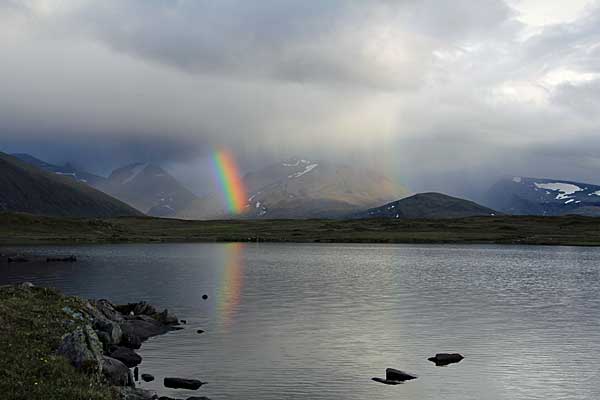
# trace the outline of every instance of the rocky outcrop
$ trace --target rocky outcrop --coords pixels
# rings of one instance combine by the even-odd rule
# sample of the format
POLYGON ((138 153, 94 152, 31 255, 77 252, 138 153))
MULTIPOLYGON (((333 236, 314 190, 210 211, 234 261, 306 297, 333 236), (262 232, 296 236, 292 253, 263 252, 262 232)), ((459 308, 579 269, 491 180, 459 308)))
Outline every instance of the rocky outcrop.
POLYGON ((108 355, 113 358, 119 360, 129 368, 132 368, 138 365, 142 362, 142 357, 140 356, 131 349, 126 347, 116 346, 112 346, 109 350, 108 355))
POLYGON ((71 364, 77 368, 92 372, 102 371, 102 361, 103 347, 96 333, 90 325, 78 326, 73 332, 63 336, 62 341, 57 351, 57 353, 67 358, 71 364))
POLYGON ((118 386, 128 386, 133 387, 135 386, 134 382, 133 377, 129 368, 125 364, 118 360, 110 357, 104 356, 102 359, 102 371, 103 375, 108 382, 113 385, 118 386))

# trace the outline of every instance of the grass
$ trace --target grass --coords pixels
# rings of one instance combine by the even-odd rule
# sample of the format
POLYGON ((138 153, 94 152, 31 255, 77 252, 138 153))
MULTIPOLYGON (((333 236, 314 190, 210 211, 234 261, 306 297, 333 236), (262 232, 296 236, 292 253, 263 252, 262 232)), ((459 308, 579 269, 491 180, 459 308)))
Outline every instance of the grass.
POLYGON ((68 316, 62 309, 67 306, 74 310, 82 309, 82 299, 64 296, 55 290, 37 287, 28 289, 19 288, 14 286, 0 287, 0 388, 1 398, 16 400, 107 400, 115 398, 115 393, 96 375, 86 375, 71 366, 66 359, 54 354, 60 343, 62 335, 74 329, 78 321, 68 320, 68 316))
POLYGON ((34 216, 26 214, 0 213, 0 244, 42 244, 168 242, 234 242, 238 241, 349 243, 487 243, 510 244, 579 245, 600 245, 600 219, 580 216, 546 217, 511 216, 479 217, 452 219, 310 220, 244 220, 222 221, 191 221, 142 217, 104 219, 62 218, 34 216))

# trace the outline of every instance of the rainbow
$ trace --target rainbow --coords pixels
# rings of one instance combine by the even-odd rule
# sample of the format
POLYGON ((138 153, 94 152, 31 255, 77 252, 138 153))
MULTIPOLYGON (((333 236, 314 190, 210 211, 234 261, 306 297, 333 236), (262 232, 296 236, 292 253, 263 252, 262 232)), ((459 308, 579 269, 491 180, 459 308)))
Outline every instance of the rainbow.
POLYGON ((213 155, 212 159, 216 172, 218 183, 226 201, 229 213, 234 214, 238 214, 242 212, 247 203, 247 196, 245 187, 240 175, 239 170, 231 154, 226 151, 216 151, 213 155))

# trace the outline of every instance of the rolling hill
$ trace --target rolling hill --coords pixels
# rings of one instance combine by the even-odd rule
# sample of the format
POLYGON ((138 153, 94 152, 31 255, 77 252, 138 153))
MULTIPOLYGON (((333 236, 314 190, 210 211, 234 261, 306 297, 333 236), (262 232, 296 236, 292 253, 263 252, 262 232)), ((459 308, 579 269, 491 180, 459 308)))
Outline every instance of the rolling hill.
POLYGON ((357 214, 352 217, 357 218, 383 218, 406 219, 436 219, 459 218, 479 216, 493 216, 499 214, 495 211, 471 201, 454 197, 439 193, 421 193, 368 210, 357 214))
POLYGON ((70 177, 46 171, 24 162, 16 158, 0 152, 0 210, 52 216, 93 217, 139 216, 144 214, 114 198, 70 177))

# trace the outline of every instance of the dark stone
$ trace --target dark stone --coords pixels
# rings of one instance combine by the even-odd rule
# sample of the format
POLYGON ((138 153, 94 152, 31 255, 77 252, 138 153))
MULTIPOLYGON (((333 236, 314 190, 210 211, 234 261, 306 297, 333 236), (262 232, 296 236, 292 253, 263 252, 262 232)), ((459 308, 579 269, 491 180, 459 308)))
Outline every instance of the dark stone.
POLYGON ((46 262, 76 262, 77 260, 77 258, 73 255, 66 257, 48 257, 46 260, 46 262))
POLYGON ((133 376, 132 378, 131 372, 127 366, 120 361, 113 358, 104 356, 102 360, 102 372, 107 381, 111 384, 117 386, 126 386, 133 387, 134 385, 133 376))
POLYGON ((140 356, 131 349, 126 347, 116 346, 112 346, 109 350, 108 355, 113 358, 118 360, 124 363, 127 367, 132 368, 138 365, 142 362, 142 357, 140 356))
POLYGON ((207 300, 208 299, 208 295, 204 294, 202 297, 203 300, 207 300))
POLYGON ((137 349, 141 348, 142 341, 141 338, 133 334, 125 333, 122 335, 122 339, 120 345, 131 349, 137 349))
POLYGON ((119 399, 126 400, 156 400, 157 398, 156 394, 153 392, 137 388, 126 387, 128 388, 120 388, 119 392, 120 396, 119 399))
POLYGON ((141 375, 141 379, 145 382, 150 382, 155 380, 155 377, 153 375, 144 373, 144 374, 141 375))
MULTIPOLYGON (((129 338, 137 337, 141 343, 151 337, 163 334, 170 331, 170 327, 150 317, 142 315, 134 318, 123 321, 120 325, 123 335, 129 338)), ((131 347, 130 345, 125 347, 131 347)))
POLYGON ((187 324, 187 320, 183 319, 182 319, 179 321, 183 324, 187 324))
POLYGON ((387 368, 386 371, 386 380, 395 381, 403 381, 415 379, 418 377, 409 374, 403 371, 391 368, 387 368))
POLYGON ((100 337, 100 333, 104 333, 108 335, 108 345, 115 345, 121 342, 122 338, 122 332, 120 327, 118 323, 107 319, 103 317, 94 320, 93 325, 94 329, 100 337))
POLYGON ((67 358, 74 367, 91 372, 100 371, 102 366, 102 357, 103 347, 96 333, 89 324, 84 326, 77 328, 72 332, 63 336, 62 341, 57 351, 57 353, 67 358))
POLYGON ((386 368, 386 379, 380 378, 372 378, 372 380, 378 382, 390 385, 397 385, 409 380, 416 379, 417 377, 409 374, 405 372, 391 368, 386 368))
POLYGON ((205 332, 205 331, 201 329, 200 329, 196 331, 198 332, 196 333, 201 334, 205 332))
POLYGON ((136 366, 134 369, 134 377, 135 381, 139 381, 139 368, 136 366))
POLYGON ((166 325, 176 325, 180 322, 176 316, 169 314, 167 309, 166 308, 163 312, 159 313, 156 319, 160 322, 166 325))
POLYGON ((168 378, 164 378, 164 386, 168 388, 182 389, 195 390, 199 389, 204 383, 199 380, 191 379, 176 378, 172 378, 166 377, 168 378))
POLYGON ((116 310, 123 314, 128 315, 132 313, 135 315, 147 315, 151 316, 157 313, 157 310, 151 305, 144 301, 136 303, 129 303, 125 305, 119 305, 115 306, 116 310))
POLYGON ((444 366, 462 361, 465 358, 461 354, 455 353, 439 353, 434 356, 427 359, 432 362, 433 362, 438 366, 444 366))

